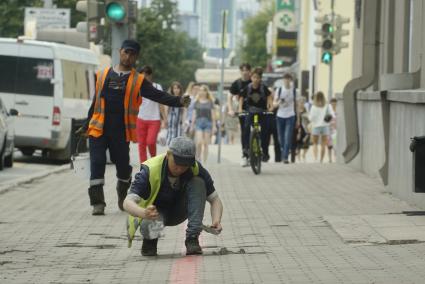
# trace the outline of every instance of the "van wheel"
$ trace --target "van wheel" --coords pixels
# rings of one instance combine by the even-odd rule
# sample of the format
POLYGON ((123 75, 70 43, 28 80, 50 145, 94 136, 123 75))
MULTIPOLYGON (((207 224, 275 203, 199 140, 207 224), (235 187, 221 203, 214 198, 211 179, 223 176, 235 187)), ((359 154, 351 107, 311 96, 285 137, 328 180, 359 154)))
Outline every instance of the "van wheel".
POLYGON ((2 151, 0 153, 0 170, 3 170, 4 169, 5 157, 5 147, 3 147, 2 151))
POLYGON ((19 148, 19 149, 25 157, 26 156, 32 156, 34 154, 35 150, 34 148, 19 148))
POLYGON ((5 157, 4 161, 4 165, 5 167, 9 167, 9 168, 13 166, 13 150, 12 152, 9 156, 5 157))

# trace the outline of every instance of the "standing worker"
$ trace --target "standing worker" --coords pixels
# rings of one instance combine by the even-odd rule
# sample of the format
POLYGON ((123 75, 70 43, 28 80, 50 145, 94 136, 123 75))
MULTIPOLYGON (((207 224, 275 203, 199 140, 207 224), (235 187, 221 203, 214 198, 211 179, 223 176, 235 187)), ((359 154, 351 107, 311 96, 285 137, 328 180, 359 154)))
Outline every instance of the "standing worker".
POLYGON ((131 175, 132 169, 129 156, 129 141, 137 142, 136 124, 139 108, 143 96, 159 103, 174 106, 187 106, 190 102, 190 97, 175 97, 156 89, 149 80, 144 80, 144 75, 140 74, 133 68, 140 51, 140 44, 133 40, 124 40, 120 50, 120 63, 116 66, 99 71, 96 78, 96 92, 88 114, 88 119, 86 125, 79 129, 76 133, 86 133, 89 137, 90 163, 90 186, 88 190, 90 204, 93 208, 92 215, 104 215, 105 202, 103 188, 106 163, 106 150, 109 149, 112 163, 116 164, 118 204, 119 208, 123 211, 123 202, 131 183, 131 175))

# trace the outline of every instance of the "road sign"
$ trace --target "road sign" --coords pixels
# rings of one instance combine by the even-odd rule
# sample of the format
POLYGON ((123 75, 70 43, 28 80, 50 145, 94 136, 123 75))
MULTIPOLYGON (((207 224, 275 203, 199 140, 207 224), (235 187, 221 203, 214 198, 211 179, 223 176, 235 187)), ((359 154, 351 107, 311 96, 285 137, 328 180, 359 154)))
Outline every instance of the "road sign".
MULTIPOLYGON (((39 30, 46 28, 55 28, 59 29, 64 28, 62 29, 70 28, 70 9, 66 9, 62 8, 58 9, 38 8, 26 7, 25 10, 24 26, 26 27, 30 22, 36 22, 36 29, 39 30)), ((27 31, 24 32, 27 34, 27 31)))
POLYGON ((275 27, 279 28, 280 29, 288 31, 296 31, 297 29, 297 20, 294 12, 287 10, 282 10, 275 14, 274 19, 273 19, 275 27))
POLYGON ((287 10, 294 11, 295 9, 295 5, 294 0, 277 0, 276 3, 276 10, 278 11, 283 10, 287 10))

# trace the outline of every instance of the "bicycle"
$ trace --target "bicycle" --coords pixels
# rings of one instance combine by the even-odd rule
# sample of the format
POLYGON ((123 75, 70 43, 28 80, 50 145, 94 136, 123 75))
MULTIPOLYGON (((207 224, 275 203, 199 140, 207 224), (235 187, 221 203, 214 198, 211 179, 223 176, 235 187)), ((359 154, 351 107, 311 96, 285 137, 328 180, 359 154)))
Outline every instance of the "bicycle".
MULTIPOLYGON (((262 152, 261 141, 261 127, 259 121, 259 114, 268 115, 273 114, 273 112, 263 111, 257 112, 251 112, 253 115, 253 119, 251 127, 249 142, 249 162, 253 172, 257 175, 261 173, 262 152)), ((244 116, 250 114, 249 112, 242 112, 237 115, 244 116)))

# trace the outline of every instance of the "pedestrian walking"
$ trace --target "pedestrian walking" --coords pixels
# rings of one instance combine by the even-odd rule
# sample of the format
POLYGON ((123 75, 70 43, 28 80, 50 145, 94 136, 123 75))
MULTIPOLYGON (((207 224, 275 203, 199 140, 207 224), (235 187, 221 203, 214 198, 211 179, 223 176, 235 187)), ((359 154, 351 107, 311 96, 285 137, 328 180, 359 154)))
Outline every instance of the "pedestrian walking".
POLYGON ((272 137, 273 139, 274 152, 275 158, 275 162, 280 162, 282 161, 281 154, 281 149, 278 136, 277 128, 277 124, 276 119, 277 121, 276 113, 277 115, 277 110, 275 109, 272 114, 265 116, 268 131, 269 132, 265 133, 266 137, 265 143, 267 146, 267 152, 265 153, 263 161, 266 162, 268 161, 270 156, 268 150, 270 143, 272 137))
POLYGON ((233 115, 232 116, 229 114, 228 105, 223 106, 224 110, 223 109, 224 125, 228 144, 234 144, 235 142, 236 135, 238 131, 239 127, 239 122, 238 118, 234 115, 238 110, 239 106, 239 101, 237 97, 238 96, 233 96, 229 94, 227 95, 231 97, 231 104, 233 115))
POLYGON ((176 226, 188 219, 185 244, 187 255, 202 254, 202 249, 199 244, 199 236, 201 232, 206 200, 210 203, 212 224, 209 228, 218 233, 222 230, 221 221, 223 209, 222 203, 214 187, 213 180, 208 172, 195 158, 195 143, 188 137, 177 137, 171 140, 167 154, 159 155, 144 162, 140 171, 136 174, 135 179, 124 202, 124 208, 129 214, 127 226, 130 246, 139 225, 143 240, 141 254, 145 256, 157 256, 157 249, 158 239, 164 226, 176 226))
MULTIPOLYGON (((251 82, 251 68, 250 64, 246 63, 242 63, 239 67, 239 69, 242 77, 234 81, 231 86, 229 91, 230 95, 227 96, 227 100, 228 112, 229 116, 235 116, 235 112, 233 111, 232 104, 232 96, 236 96, 239 101, 241 90, 245 89, 251 82)), ((239 120, 241 133, 241 137, 242 155, 241 166, 245 167, 248 166, 248 157, 249 157, 248 153, 244 152, 244 149, 248 149, 249 145, 245 145, 246 141, 243 139, 244 135, 245 127, 245 120, 246 116, 239 116, 239 120)), ((245 103, 239 108, 243 111, 247 111, 245 103)))
POLYGON ((296 122, 296 106, 297 96, 295 87, 293 84, 293 78, 290 74, 286 73, 283 77, 283 85, 277 89, 274 96, 274 100, 273 104, 276 109, 277 107, 277 129, 279 137, 279 141, 281 149, 282 159, 285 164, 289 164, 289 153, 292 147, 292 144, 294 129, 296 122))
POLYGON ((330 122, 329 129, 330 127, 330 133, 328 137, 328 145, 327 143, 328 149, 328 153, 329 163, 333 163, 333 156, 336 155, 334 147, 336 145, 337 119, 337 115, 336 110, 337 100, 333 97, 330 101, 330 107, 332 110, 334 114, 330 122))
POLYGON ((208 155, 208 146, 211 142, 211 135, 217 131, 216 122, 216 114, 215 110, 214 99, 209 91, 208 86, 202 85, 199 90, 199 92, 195 100, 194 110, 192 116, 191 131, 195 131, 196 152, 196 156, 197 160, 202 160, 203 163, 206 163, 208 155))
MULTIPOLYGON (((183 133, 184 110, 182 107, 181 107, 165 107, 167 116, 167 135, 166 142, 168 146, 172 139, 176 137, 181 136, 183 133)), ((177 97, 182 97, 183 93, 182 87, 180 83, 175 81, 171 85, 169 89, 170 94, 177 97)))
POLYGON ((329 126, 330 122, 334 115, 332 108, 326 103, 326 99, 323 93, 320 91, 315 94, 313 104, 310 110, 309 117, 311 124, 312 132, 313 154, 315 162, 318 158, 318 144, 320 139, 321 148, 320 155, 320 162, 322 163, 324 158, 330 132, 329 126))
MULTIPOLYGON (((140 163, 144 162, 147 158, 147 148, 149 151, 150 157, 156 156, 156 148, 157 138, 159 131, 161 127, 161 115, 163 119, 162 127, 165 127, 165 123, 166 119, 164 106, 156 102, 149 99, 145 98, 140 106, 136 126, 137 135, 138 143, 139 157, 140 163)), ((153 77, 153 69, 149 66, 144 66, 140 71, 145 77, 145 79, 152 83, 155 88, 162 91, 163 90, 161 85, 152 81, 153 77)))
POLYGON ((185 119, 184 124, 184 131, 185 135, 193 139, 194 139, 194 132, 190 130, 192 122, 192 117, 195 103, 195 99, 199 91, 200 85, 194 82, 190 82, 187 87, 186 90, 185 95, 189 96, 191 98, 191 102, 187 109, 184 111, 186 112, 184 115, 185 119))
POLYGON ((136 124, 139 107, 142 102, 142 96, 157 102, 177 107, 186 106, 190 103, 190 97, 175 97, 157 89, 147 80, 133 68, 140 50, 140 46, 135 40, 124 40, 119 52, 120 60, 118 65, 97 72, 95 93, 92 104, 89 110, 86 124, 77 131, 78 134, 88 135, 89 139, 90 163, 90 185, 88 192, 93 215, 104 215, 105 204, 103 186, 105 182, 106 150, 109 149, 111 160, 115 165, 118 179, 116 188, 118 196, 118 206, 123 211, 123 202, 131 183, 131 175, 132 169, 129 156, 129 141, 137 142, 136 124))
POLYGON ((311 135, 309 127, 310 122, 308 116, 309 118, 309 113, 306 108, 306 104, 305 104, 304 100, 299 100, 298 106, 298 110, 297 115, 299 116, 300 124, 298 130, 297 136, 297 140, 299 160, 305 162, 306 160, 306 155, 310 146, 311 135))

